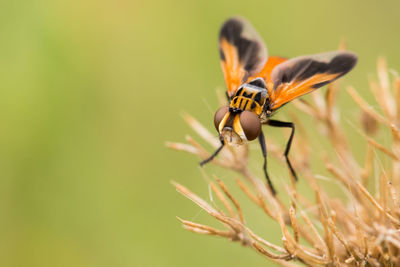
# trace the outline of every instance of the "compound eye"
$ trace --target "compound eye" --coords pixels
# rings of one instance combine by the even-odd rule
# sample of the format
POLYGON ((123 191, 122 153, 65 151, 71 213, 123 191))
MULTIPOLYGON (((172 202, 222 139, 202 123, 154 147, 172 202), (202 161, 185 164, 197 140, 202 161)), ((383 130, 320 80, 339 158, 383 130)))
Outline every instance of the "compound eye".
POLYGON ((228 111, 229 113, 229 107, 225 106, 220 108, 216 111, 214 118, 214 123, 215 127, 219 132, 219 126, 222 120, 226 114, 228 111))
POLYGON ((243 111, 240 115, 240 123, 246 137, 249 141, 256 139, 259 135, 261 131, 261 124, 260 120, 256 114, 252 112, 248 111, 243 111))

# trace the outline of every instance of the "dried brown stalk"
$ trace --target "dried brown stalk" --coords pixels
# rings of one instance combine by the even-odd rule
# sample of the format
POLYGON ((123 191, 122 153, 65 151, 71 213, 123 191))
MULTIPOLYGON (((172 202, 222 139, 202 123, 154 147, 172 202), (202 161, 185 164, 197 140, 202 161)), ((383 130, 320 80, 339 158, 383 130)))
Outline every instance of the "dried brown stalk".
MULTIPOLYGON (((313 117, 318 125, 317 130, 318 138, 329 141, 330 147, 324 147, 324 151, 333 150, 332 156, 322 155, 320 165, 325 166, 330 175, 327 179, 340 185, 346 197, 334 198, 322 186, 320 177, 314 173, 311 167, 310 154, 317 153, 315 148, 309 141, 307 129, 296 116, 292 116, 299 130, 291 154, 292 164, 299 174, 304 178, 315 195, 314 201, 297 189, 295 184, 285 185, 286 191, 281 189, 277 196, 272 195, 262 177, 256 177, 248 167, 248 147, 232 148, 224 148, 213 163, 223 168, 236 171, 246 180, 237 179, 237 185, 246 196, 280 227, 282 238, 281 244, 275 244, 266 240, 248 228, 244 214, 246 208, 219 178, 209 182, 214 193, 221 203, 224 210, 210 204, 182 185, 173 182, 178 192, 191 200, 222 224, 223 230, 179 218, 186 229, 199 234, 218 236, 239 242, 263 255, 267 258, 284 266, 400 266, 400 120, 400 78, 390 76, 385 59, 379 58, 377 65, 377 81, 370 81, 370 86, 379 108, 372 108, 351 86, 347 91, 360 109, 360 120, 356 128, 361 140, 365 140, 366 153, 363 162, 359 163, 360 159, 355 157, 345 133, 340 124, 335 104, 339 87, 337 83, 330 85, 324 97, 321 89, 312 94, 311 101, 299 100, 292 102, 300 111, 313 117), (378 131, 386 131, 392 140, 378 140, 378 131), (286 206, 281 198, 289 194, 290 204, 286 206)), ((167 143, 169 147, 196 155, 202 160, 210 156, 210 151, 188 136, 187 140, 189 144, 177 143, 167 143)), ((219 145, 215 136, 190 115, 183 115, 186 121, 200 137, 215 148, 219 145)), ((279 160, 283 160, 281 147, 272 141, 268 147, 269 152, 279 160)))

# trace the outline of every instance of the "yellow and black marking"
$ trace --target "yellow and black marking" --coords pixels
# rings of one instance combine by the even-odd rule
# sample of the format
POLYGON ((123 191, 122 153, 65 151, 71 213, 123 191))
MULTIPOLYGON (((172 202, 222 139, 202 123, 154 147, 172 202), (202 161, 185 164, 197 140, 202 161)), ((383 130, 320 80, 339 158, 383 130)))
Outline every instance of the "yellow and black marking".
POLYGON ((263 111, 263 106, 265 102, 267 93, 266 89, 249 84, 244 84, 235 94, 232 99, 229 107, 231 112, 251 111, 260 116, 263 111))

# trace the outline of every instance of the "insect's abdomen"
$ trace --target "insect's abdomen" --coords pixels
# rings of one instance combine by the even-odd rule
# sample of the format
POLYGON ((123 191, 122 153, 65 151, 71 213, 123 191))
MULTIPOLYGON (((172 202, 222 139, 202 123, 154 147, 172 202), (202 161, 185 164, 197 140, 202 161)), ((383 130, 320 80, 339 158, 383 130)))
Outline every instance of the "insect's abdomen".
POLYGON ((251 111, 255 113, 259 116, 262 112, 263 110, 262 108, 264 104, 265 100, 265 93, 261 90, 257 88, 248 87, 244 87, 240 89, 239 89, 234 96, 230 104, 230 109, 244 111, 251 111))

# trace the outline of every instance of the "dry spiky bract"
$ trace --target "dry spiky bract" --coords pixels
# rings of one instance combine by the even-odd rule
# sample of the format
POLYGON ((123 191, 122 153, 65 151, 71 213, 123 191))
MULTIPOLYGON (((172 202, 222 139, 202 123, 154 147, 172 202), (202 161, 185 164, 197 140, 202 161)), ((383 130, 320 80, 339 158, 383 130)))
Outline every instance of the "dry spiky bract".
MULTIPOLYGON (((395 77, 392 83, 385 61, 379 58, 377 67, 378 81, 371 81, 370 86, 381 111, 374 110, 351 86, 347 91, 360 110, 359 134, 365 141, 366 151, 363 163, 357 162, 339 123, 335 102, 338 83, 328 86, 325 97, 318 91, 312 94, 313 104, 305 101, 294 101, 295 106, 300 110, 312 116, 319 124, 320 138, 328 140, 334 152, 331 158, 326 155, 316 155, 324 160, 318 163, 324 165, 329 172, 332 179, 336 179, 342 185, 346 198, 334 199, 319 184, 317 178, 310 167, 309 154, 316 153, 309 144, 299 121, 293 117, 299 130, 294 152, 291 156, 294 167, 315 193, 315 204, 297 190, 293 182, 284 192, 282 188, 275 198, 270 192, 263 179, 255 176, 248 168, 248 149, 246 145, 238 149, 225 148, 213 163, 227 169, 234 170, 241 174, 246 181, 237 180, 237 185, 248 197, 279 225, 282 235, 282 244, 274 244, 261 237, 247 227, 246 220, 252 220, 256 218, 245 218, 243 213, 246 209, 236 199, 222 181, 210 182, 210 187, 224 206, 224 210, 211 205, 183 186, 174 182, 176 189, 183 195, 194 202, 223 225, 223 230, 179 218, 186 229, 200 234, 224 237, 253 249, 275 262, 285 266, 400 266, 400 202, 399 198, 400 174, 400 78, 395 77), (373 139, 379 125, 379 131, 387 129, 391 133, 392 142, 388 145, 373 139), (284 194, 289 194, 291 204, 286 207, 281 199, 284 194)), ((187 137, 188 144, 168 143, 169 147, 194 154, 203 159, 209 157, 210 153, 191 137, 187 137)), ((219 145, 218 139, 193 118, 186 115, 185 120, 201 137, 215 148, 219 145)), ((270 144, 268 148, 276 158, 283 160, 282 152, 277 145, 270 144)))

